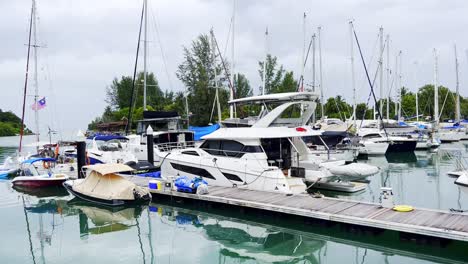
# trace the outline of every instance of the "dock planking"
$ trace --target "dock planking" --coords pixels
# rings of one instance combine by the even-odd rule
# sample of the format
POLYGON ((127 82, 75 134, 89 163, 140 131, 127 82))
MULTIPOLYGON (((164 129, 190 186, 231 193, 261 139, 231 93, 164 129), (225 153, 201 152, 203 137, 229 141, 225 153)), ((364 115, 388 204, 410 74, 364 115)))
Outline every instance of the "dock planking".
MULTIPOLYGON (((239 187, 226 187, 210 186, 208 195, 199 195, 174 191, 150 190, 155 200, 158 195, 225 204, 300 216, 310 218, 368 227, 427 236, 468 242, 468 214, 428 209, 416 208, 411 212, 398 212, 388 208, 382 208, 379 204, 326 197, 316 198, 306 194, 286 195, 281 193, 265 192, 246 189, 239 187)), ((129 179, 142 186, 147 186, 148 179, 134 179, 129 179)))

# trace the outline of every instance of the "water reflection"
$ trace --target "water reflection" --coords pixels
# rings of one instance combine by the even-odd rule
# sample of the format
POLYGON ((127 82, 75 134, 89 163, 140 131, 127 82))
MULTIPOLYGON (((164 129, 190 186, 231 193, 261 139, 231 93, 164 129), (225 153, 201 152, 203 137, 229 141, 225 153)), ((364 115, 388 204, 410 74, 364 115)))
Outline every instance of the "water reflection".
POLYGON ((177 224, 178 227, 188 226, 192 226, 202 230, 203 236, 210 240, 214 241, 220 245, 219 255, 225 260, 254 260, 269 263, 277 262, 286 263, 300 262, 305 263, 318 263, 315 255, 318 250, 324 246, 326 242, 322 240, 318 240, 306 235, 298 235, 281 231, 272 227, 268 227, 253 223, 245 223, 219 217, 215 217, 186 210, 153 204, 151 208, 157 212, 161 218, 165 219, 167 223, 177 224))
MULTIPOLYGON (((193 208, 181 205, 176 207, 168 204, 152 204, 148 206, 113 208, 101 207, 68 197, 62 197, 42 195, 38 198, 25 193, 21 199, 24 222, 19 221, 13 225, 17 230, 16 234, 26 234, 20 240, 27 241, 28 245, 21 246, 25 259, 13 259, 7 263, 21 262, 44 263, 50 262, 61 263, 70 258, 69 263, 80 262, 121 263, 178 263, 182 262, 195 263, 365 263, 405 263, 409 261, 448 262, 460 259, 459 249, 454 251, 450 247, 442 248, 401 243, 391 235, 377 234, 363 230, 333 225, 326 226, 283 219, 272 219, 250 215, 239 216, 238 212, 212 209, 193 208), (102 251, 99 255, 91 254, 94 250, 102 251), (81 256, 75 260, 76 254, 81 256), (99 245, 97 250, 94 245, 99 245)), ((14 248, 22 245, 20 242, 13 245, 5 245, 0 252, 7 252, 9 247, 14 248)), ((20 215, 14 215, 15 219, 21 219, 20 215)))

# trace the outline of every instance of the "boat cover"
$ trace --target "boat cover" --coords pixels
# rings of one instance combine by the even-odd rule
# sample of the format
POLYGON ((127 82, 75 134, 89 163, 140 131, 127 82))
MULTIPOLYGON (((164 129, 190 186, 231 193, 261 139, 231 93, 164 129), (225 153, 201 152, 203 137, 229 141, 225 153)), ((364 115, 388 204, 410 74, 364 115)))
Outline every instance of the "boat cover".
POLYGON ((88 168, 92 166, 92 170, 86 178, 72 186, 73 190, 84 195, 106 200, 112 200, 116 199, 121 200, 134 200, 134 190, 144 192, 141 188, 137 186, 133 183, 120 176, 113 173, 120 172, 125 168, 121 166, 131 168, 122 164, 103 164, 101 165, 97 165, 87 166, 88 168), (117 167, 114 169, 111 167, 117 167))
POLYGON ((201 140, 201 137, 210 134, 220 128, 220 125, 218 124, 213 124, 215 125, 201 127, 191 126, 190 125, 189 130, 194 132, 194 140, 199 141, 197 140, 201 140))
POLYGON ((22 162, 24 164, 33 164, 33 163, 42 161, 45 162, 55 162, 57 161, 53 158, 31 158, 33 159, 29 159, 22 162))
POLYGON ((340 176, 355 177, 364 177, 369 176, 375 174, 379 171, 378 167, 366 164, 359 163, 353 163, 349 164, 340 166, 332 166, 328 167, 328 169, 332 174, 340 176))
POLYGON ((95 135, 87 138, 88 139, 92 139, 100 141, 120 140, 130 140, 124 136, 118 135, 95 135))
POLYGON ((134 170, 134 169, 127 165, 121 164, 100 164, 96 165, 90 165, 82 167, 85 168, 91 171, 95 171, 103 175, 114 173, 125 172, 134 170))

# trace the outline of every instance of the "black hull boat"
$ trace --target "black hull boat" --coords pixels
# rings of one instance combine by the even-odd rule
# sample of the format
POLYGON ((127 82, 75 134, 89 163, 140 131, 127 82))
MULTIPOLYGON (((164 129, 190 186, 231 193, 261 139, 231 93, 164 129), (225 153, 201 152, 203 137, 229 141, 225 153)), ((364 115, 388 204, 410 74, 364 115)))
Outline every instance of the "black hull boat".
POLYGON ((417 143, 417 141, 415 140, 391 140, 391 141, 387 150, 387 153, 392 152, 411 152, 415 151, 417 143))

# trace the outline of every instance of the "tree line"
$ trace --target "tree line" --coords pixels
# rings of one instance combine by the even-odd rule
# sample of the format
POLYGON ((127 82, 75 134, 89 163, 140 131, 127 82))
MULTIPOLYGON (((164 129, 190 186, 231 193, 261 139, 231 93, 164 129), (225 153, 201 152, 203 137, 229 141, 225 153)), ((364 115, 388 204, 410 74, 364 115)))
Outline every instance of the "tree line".
MULTIPOLYGON (((14 136, 19 134, 21 129, 21 119, 12 112, 11 111, 7 111, 5 112, 0 109, 0 136, 14 136)), ((30 134, 32 133, 29 129, 25 127, 24 129, 24 133, 26 134, 30 134)))
MULTIPOLYGON (((223 62, 218 54, 213 54, 209 35, 201 34, 193 41, 189 47, 183 47, 184 60, 178 67, 176 74, 177 78, 184 84, 186 90, 177 92, 161 89, 154 73, 147 73, 147 109, 159 111, 176 111, 183 117, 187 118, 186 101, 188 105, 190 124, 196 126, 203 126, 218 122, 213 114, 213 105, 217 88, 223 119, 229 117, 229 108, 228 104, 229 96, 229 75, 229 64, 223 62)), ((132 94, 133 79, 129 76, 123 76, 115 78, 106 89, 106 106, 102 115, 96 118, 88 125, 88 129, 93 130, 97 124, 105 122, 119 121, 126 118, 130 107, 130 99, 132 94)), ((298 79, 292 71, 287 71, 279 62, 277 57, 268 54, 265 61, 258 62, 258 73, 265 86, 265 94, 297 91, 298 86, 298 79), (263 73, 266 61, 265 74, 263 73)), ((345 119, 350 118, 352 114, 352 105, 339 95, 327 99, 324 103, 324 109, 326 117, 345 119)), ((419 114, 425 116, 433 116, 433 101, 434 89, 433 85, 426 85, 418 89, 419 108, 419 114)), ((446 87, 439 86, 439 104, 446 102, 441 112, 441 119, 453 119, 455 114, 455 94, 446 87)), ((254 92, 248 79, 241 73, 236 73, 233 78, 235 99, 252 96, 254 92)), ((404 86, 401 90, 402 104, 402 116, 409 118, 416 116, 416 95, 404 86)), ((135 81, 135 92, 133 120, 143 119, 143 73, 139 73, 135 81)), ((357 104, 356 111, 357 119, 373 118, 373 101, 357 104)), ((468 116, 468 99, 460 97, 461 105, 461 116, 468 116)), ((389 118, 395 118, 395 101, 389 100, 389 118)), ((237 113, 242 116, 250 114, 252 110, 238 109, 237 113)), ((383 104, 383 117, 386 117, 386 100, 381 100, 376 105, 383 104)), ((263 87, 259 87, 260 94, 263 87)), ((135 127, 135 121, 131 127, 135 127)))

